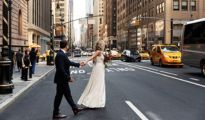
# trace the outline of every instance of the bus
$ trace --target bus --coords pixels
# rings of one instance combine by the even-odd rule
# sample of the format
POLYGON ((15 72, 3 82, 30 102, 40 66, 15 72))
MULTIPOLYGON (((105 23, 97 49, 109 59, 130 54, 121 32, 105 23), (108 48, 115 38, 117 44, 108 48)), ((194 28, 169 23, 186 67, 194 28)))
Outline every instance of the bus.
POLYGON ((185 23, 183 27, 182 38, 182 50, 183 54, 182 57, 183 63, 191 66, 198 67, 201 69, 201 73, 205 76, 205 18, 201 18, 203 19, 199 19, 191 21, 185 23))

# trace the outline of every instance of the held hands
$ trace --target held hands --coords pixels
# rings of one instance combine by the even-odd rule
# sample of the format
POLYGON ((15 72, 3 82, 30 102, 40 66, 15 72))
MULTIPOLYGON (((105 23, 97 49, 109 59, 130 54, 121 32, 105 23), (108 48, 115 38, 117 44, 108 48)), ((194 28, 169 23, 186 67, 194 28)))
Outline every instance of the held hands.
POLYGON ((80 67, 82 67, 86 65, 87 64, 83 61, 80 62, 80 67))

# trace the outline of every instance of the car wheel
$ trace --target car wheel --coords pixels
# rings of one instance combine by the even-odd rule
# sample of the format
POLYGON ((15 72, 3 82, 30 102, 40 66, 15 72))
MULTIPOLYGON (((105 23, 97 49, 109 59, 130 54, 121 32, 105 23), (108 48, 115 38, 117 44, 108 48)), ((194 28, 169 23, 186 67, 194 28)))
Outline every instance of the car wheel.
POLYGON ((124 61, 123 57, 121 57, 121 61, 124 61))
POLYGON ((205 62, 202 62, 201 65, 201 72, 203 75, 204 77, 205 75, 205 62))
POLYGON ((159 61, 159 66, 162 67, 163 67, 163 64, 161 58, 159 61))
POLYGON ((126 57, 124 57, 124 61, 127 62, 128 61, 126 57))
POLYGON ((139 57, 138 62, 141 62, 141 58, 140 59, 139 57))
POLYGON ((153 59, 152 58, 150 59, 151 65, 154 65, 153 59))

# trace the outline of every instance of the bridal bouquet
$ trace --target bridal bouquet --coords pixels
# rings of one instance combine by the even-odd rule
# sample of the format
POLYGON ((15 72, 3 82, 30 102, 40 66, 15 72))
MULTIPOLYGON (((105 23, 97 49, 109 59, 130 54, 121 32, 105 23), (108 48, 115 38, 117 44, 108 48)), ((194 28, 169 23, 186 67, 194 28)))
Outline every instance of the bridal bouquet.
POLYGON ((104 60, 105 68, 107 68, 109 63, 110 63, 112 59, 111 55, 107 54, 104 55, 104 60))

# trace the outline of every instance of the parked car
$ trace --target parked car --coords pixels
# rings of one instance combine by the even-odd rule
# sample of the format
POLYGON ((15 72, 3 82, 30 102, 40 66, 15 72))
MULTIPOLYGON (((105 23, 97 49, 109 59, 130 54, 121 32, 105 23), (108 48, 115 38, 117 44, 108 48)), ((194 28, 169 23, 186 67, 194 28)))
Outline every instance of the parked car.
POLYGON ((81 57, 81 50, 80 49, 76 49, 73 51, 74 57, 81 57))
POLYGON ((81 54, 83 56, 87 56, 88 54, 88 52, 84 51, 82 51, 81 54))
POLYGON ((121 55, 121 60, 127 62, 141 62, 141 57, 138 52, 137 52, 130 50, 124 50, 121 55))
POLYGON ((176 45, 166 44, 160 44, 156 45, 153 45, 152 50, 150 52, 150 60, 152 65, 157 64, 159 64, 159 66, 168 65, 174 65, 178 66, 183 67, 183 64, 181 58, 181 53, 176 45))

